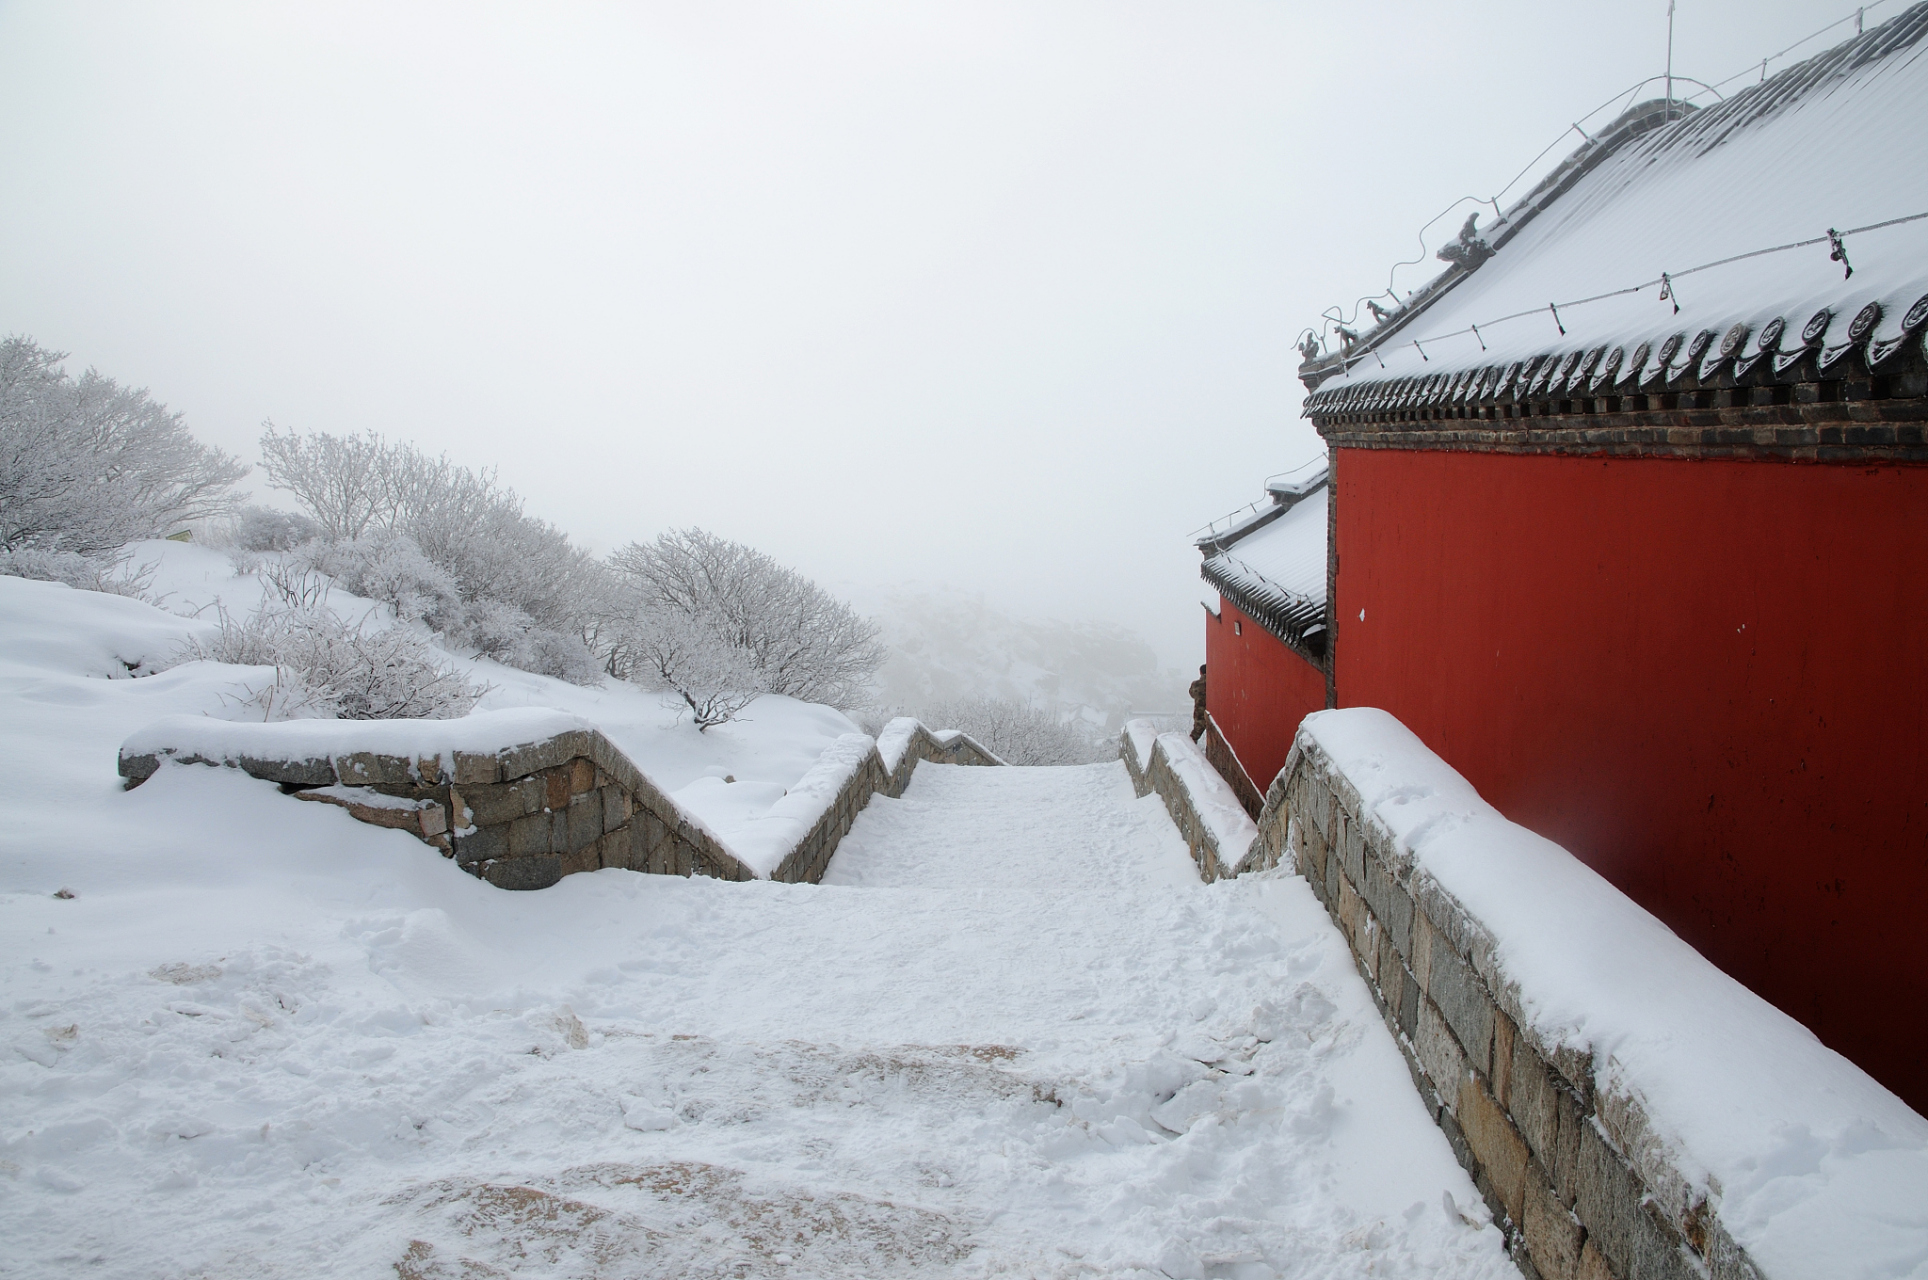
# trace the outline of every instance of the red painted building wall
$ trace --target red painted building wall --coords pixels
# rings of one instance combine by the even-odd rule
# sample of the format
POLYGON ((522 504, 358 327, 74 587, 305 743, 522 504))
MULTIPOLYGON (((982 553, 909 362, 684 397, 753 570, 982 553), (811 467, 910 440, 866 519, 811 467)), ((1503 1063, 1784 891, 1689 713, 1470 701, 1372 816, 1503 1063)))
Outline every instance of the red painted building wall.
POLYGON ((1928 468, 1343 449, 1337 456, 1337 690, 1340 706, 1376 705, 1396 715, 1508 817, 1566 846, 1708 956, 1925 1112, 1928 1104, 1928 973, 1919 944, 1928 896, 1928 468))
POLYGON ((1325 674, 1221 596, 1221 614, 1206 621, 1207 709, 1261 795, 1283 765, 1303 716, 1325 707, 1325 674))

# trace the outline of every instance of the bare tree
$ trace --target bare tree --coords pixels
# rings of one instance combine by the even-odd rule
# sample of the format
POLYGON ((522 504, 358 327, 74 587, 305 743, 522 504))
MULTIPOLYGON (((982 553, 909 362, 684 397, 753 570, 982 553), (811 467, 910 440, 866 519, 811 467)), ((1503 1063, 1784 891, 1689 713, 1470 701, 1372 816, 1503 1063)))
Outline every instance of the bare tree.
POLYGON ((391 473, 390 448, 379 434, 280 433, 270 420, 260 440, 263 470, 272 486, 291 493, 330 541, 359 539, 373 527, 392 528, 398 501, 391 473))
POLYGON ((665 533, 650 543, 632 543, 609 558, 629 608, 639 614, 666 611, 697 621, 725 645, 740 651, 763 690, 849 709, 868 701, 870 679, 887 655, 877 626, 800 574, 748 546, 693 528, 665 533))
POLYGON ((424 618, 453 643, 505 663, 580 683, 594 683, 602 674, 586 639, 593 634, 607 571, 556 527, 525 514, 521 499, 489 471, 477 472, 374 434, 283 433, 269 422, 260 442, 269 483, 292 493, 323 533, 310 559, 348 589, 393 603, 404 616, 424 618))
POLYGON ((93 556, 109 552, 134 539, 159 535, 173 525, 230 511, 239 499, 230 490, 248 469, 223 452, 195 441, 180 418, 140 389, 125 388, 89 368, 78 380, 67 376, 61 366, 66 357, 23 337, 0 341, 0 550, 32 546, 93 556))
POLYGON ((762 692, 759 676, 745 650, 727 642, 715 620, 669 608, 657 607, 634 619, 627 633, 627 646, 633 660, 627 677, 680 696, 700 731, 731 720, 762 692))

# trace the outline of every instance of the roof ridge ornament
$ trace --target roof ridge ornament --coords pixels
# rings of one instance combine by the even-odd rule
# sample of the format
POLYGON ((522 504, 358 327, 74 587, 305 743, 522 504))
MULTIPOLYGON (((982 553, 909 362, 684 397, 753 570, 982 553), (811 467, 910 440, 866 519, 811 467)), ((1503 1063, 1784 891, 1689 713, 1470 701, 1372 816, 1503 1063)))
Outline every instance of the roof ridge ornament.
POLYGON ((1487 241, 1474 233, 1479 215, 1477 210, 1470 215, 1461 229, 1456 240, 1441 247, 1434 256, 1438 259, 1471 272, 1494 255, 1495 251, 1487 241))
POLYGON ((1661 273, 1661 290, 1658 300, 1671 302, 1673 306, 1673 313, 1677 315, 1680 309, 1670 275, 1666 272, 1661 273))
POLYGON ((1831 227, 1826 233, 1831 247, 1830 260, 1841 262, 1845 269, 1844 279, 1851 278, 1853 274, 1853 269, 1848 259, 1843 236, 1835 229, 1831 227))

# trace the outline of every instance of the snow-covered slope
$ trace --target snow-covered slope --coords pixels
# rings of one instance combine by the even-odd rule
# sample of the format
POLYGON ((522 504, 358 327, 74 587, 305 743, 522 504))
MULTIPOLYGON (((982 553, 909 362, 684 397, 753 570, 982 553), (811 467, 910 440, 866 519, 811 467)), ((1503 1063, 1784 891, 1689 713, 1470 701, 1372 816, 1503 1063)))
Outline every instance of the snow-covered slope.
MULTIPOLYGON (((109 677, 195 623, 61 587, 0 579, 0 1231, 0 1271, 21 1276, 848 1276, 891 1274, 1503 1276, 1510 1269, 1474 1193, 1423 1110, 1339 939, 1302 883, 1286 878, 1201 885, 1157 800, 1133 801, 1121 769, 920 769, 904 801, 873 800, 819 886, 721 882, 603 871, 517 895, 468 877, 425 845, 223 769, 171 768, 131 793, 118 789, 113 747, 148 718, 205 709, 250 672, 198 663, 131 680, 109 677)), ((676 728, 631 709, 627 732, 669 770, 676 728)), ((570 709, 608 726, 635 705, 603 690, 570 709)), ((743 760, 691 730, 686 744, 733 769, 743 760)), ((505 675, 502 699, 541 688, 505 675)))

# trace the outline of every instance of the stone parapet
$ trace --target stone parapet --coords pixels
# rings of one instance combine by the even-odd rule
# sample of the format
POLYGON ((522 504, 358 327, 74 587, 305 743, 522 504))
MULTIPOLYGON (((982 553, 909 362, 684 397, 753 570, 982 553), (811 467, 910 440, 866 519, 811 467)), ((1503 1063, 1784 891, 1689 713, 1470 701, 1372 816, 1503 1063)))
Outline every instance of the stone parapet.
MULTIPOLYGON (((1772 1130, 1908 1135, 1920 1122, 1900 1101, 1711 965, 1565 851, 1507 822, 1383 711, 1357 710, 1308 717, 1246 840, 1210 820, 1234 804, 1232 788, 1210 772, 1194 743, 1139 721, 1127 725, 1120 754, 1138 795, 1159 794, 1207 880, 1267 870, 1301 874, 1332 916, 1407 1063, 1417 1092, 1494 1215, 1513 1259, 1527 1280, 1776 1280, 1836 1273, 1808 1265, 1815 1257, 1840 1257, 1908 1195, 1867 1203, 1831 1192, 1831 1221, 1805 1211, 1794 1234, 1764 1221, 1749 1175, 1780 1148, 1772 1130), (1769 1270, 1759 1257, 1764 1241, 1805 1261, 1769 1270), (1358 756, 1359 781, 1336 762, 1320 735, 1358 756), (1614 969, 1627 947, 1640 953, 1626 973, 1614 969), (1708 1129, 1708 1102, 1727 1117, 1708 1129), (1738 1140, 1731 1114, 1751 1116, 1738 1140)), ((1919 1160, 1882 1171, 1909 1184, 1925 1181, 1919 1160)))
POLYGON ((913 717, 897 717, 884 726, 877 737, 877 750, 888 781, 887 786, 878 788, 893 798, 902 796, 918 761, 979 766, 1004 765, 1004 761, 961 730, 931 731, 913 717))
MULTIPOLYGON (((195 718, 164 721, 131 737, 119 755, 119 771, 132 789, 169 762, 234 767, 302 799, 338 805, 363 823, 409 831, 473 874, 505 889, 542 889, 571 873, 609 868, 742 881, 761 878, 755 868, 658 786, 598 730, 570 717, 497 716, 478 729, 455 722, 314 722, 236 726, 195 718), (358 735, 376 749, 354 749, 358 735), (506 745, 483 746, 492 736, 506 745)), ((773 880, 816 883, 836 848, 875 792, 900 795, 918 761, 993 765, 1001 762, 963 734, 934 734, 911 720, 907 748, 890 770, 870 740, 851 734, 827 751, 824 759, 781 804, 801 835, 768 873, 773 880)))
POLYGON ((1121 737, 1120 755, 1139 797, 1155 793, 1160 797, 1206 882, 1234 874, 1251 847, 1255 829, 1236 790, 1215 770, 1201 749, 1182 733, 1155 734, 1147 721, 1130 721, 1121 737))
POLYGON ((1495 938, 1432 875, 1365 814, 1356 788, 1303 729, 1283 769, 1268 791, 1258 838, 1238 872, 1281 866, 1299 871, 1332 914, 1407 1062, 1420 1096, 1507 1235, 1512 1256, 1526 1275, 1554 1280, 1689 1280, 1690 1276, 1758 1280, 1762 1273, 1725 1229, 1706 1195, 1651 1131, 1636 1087, 1597 1067, 1592 1055, 1539 1035, 1521 1006, 1520 985, 1497 960, 1495 938))

